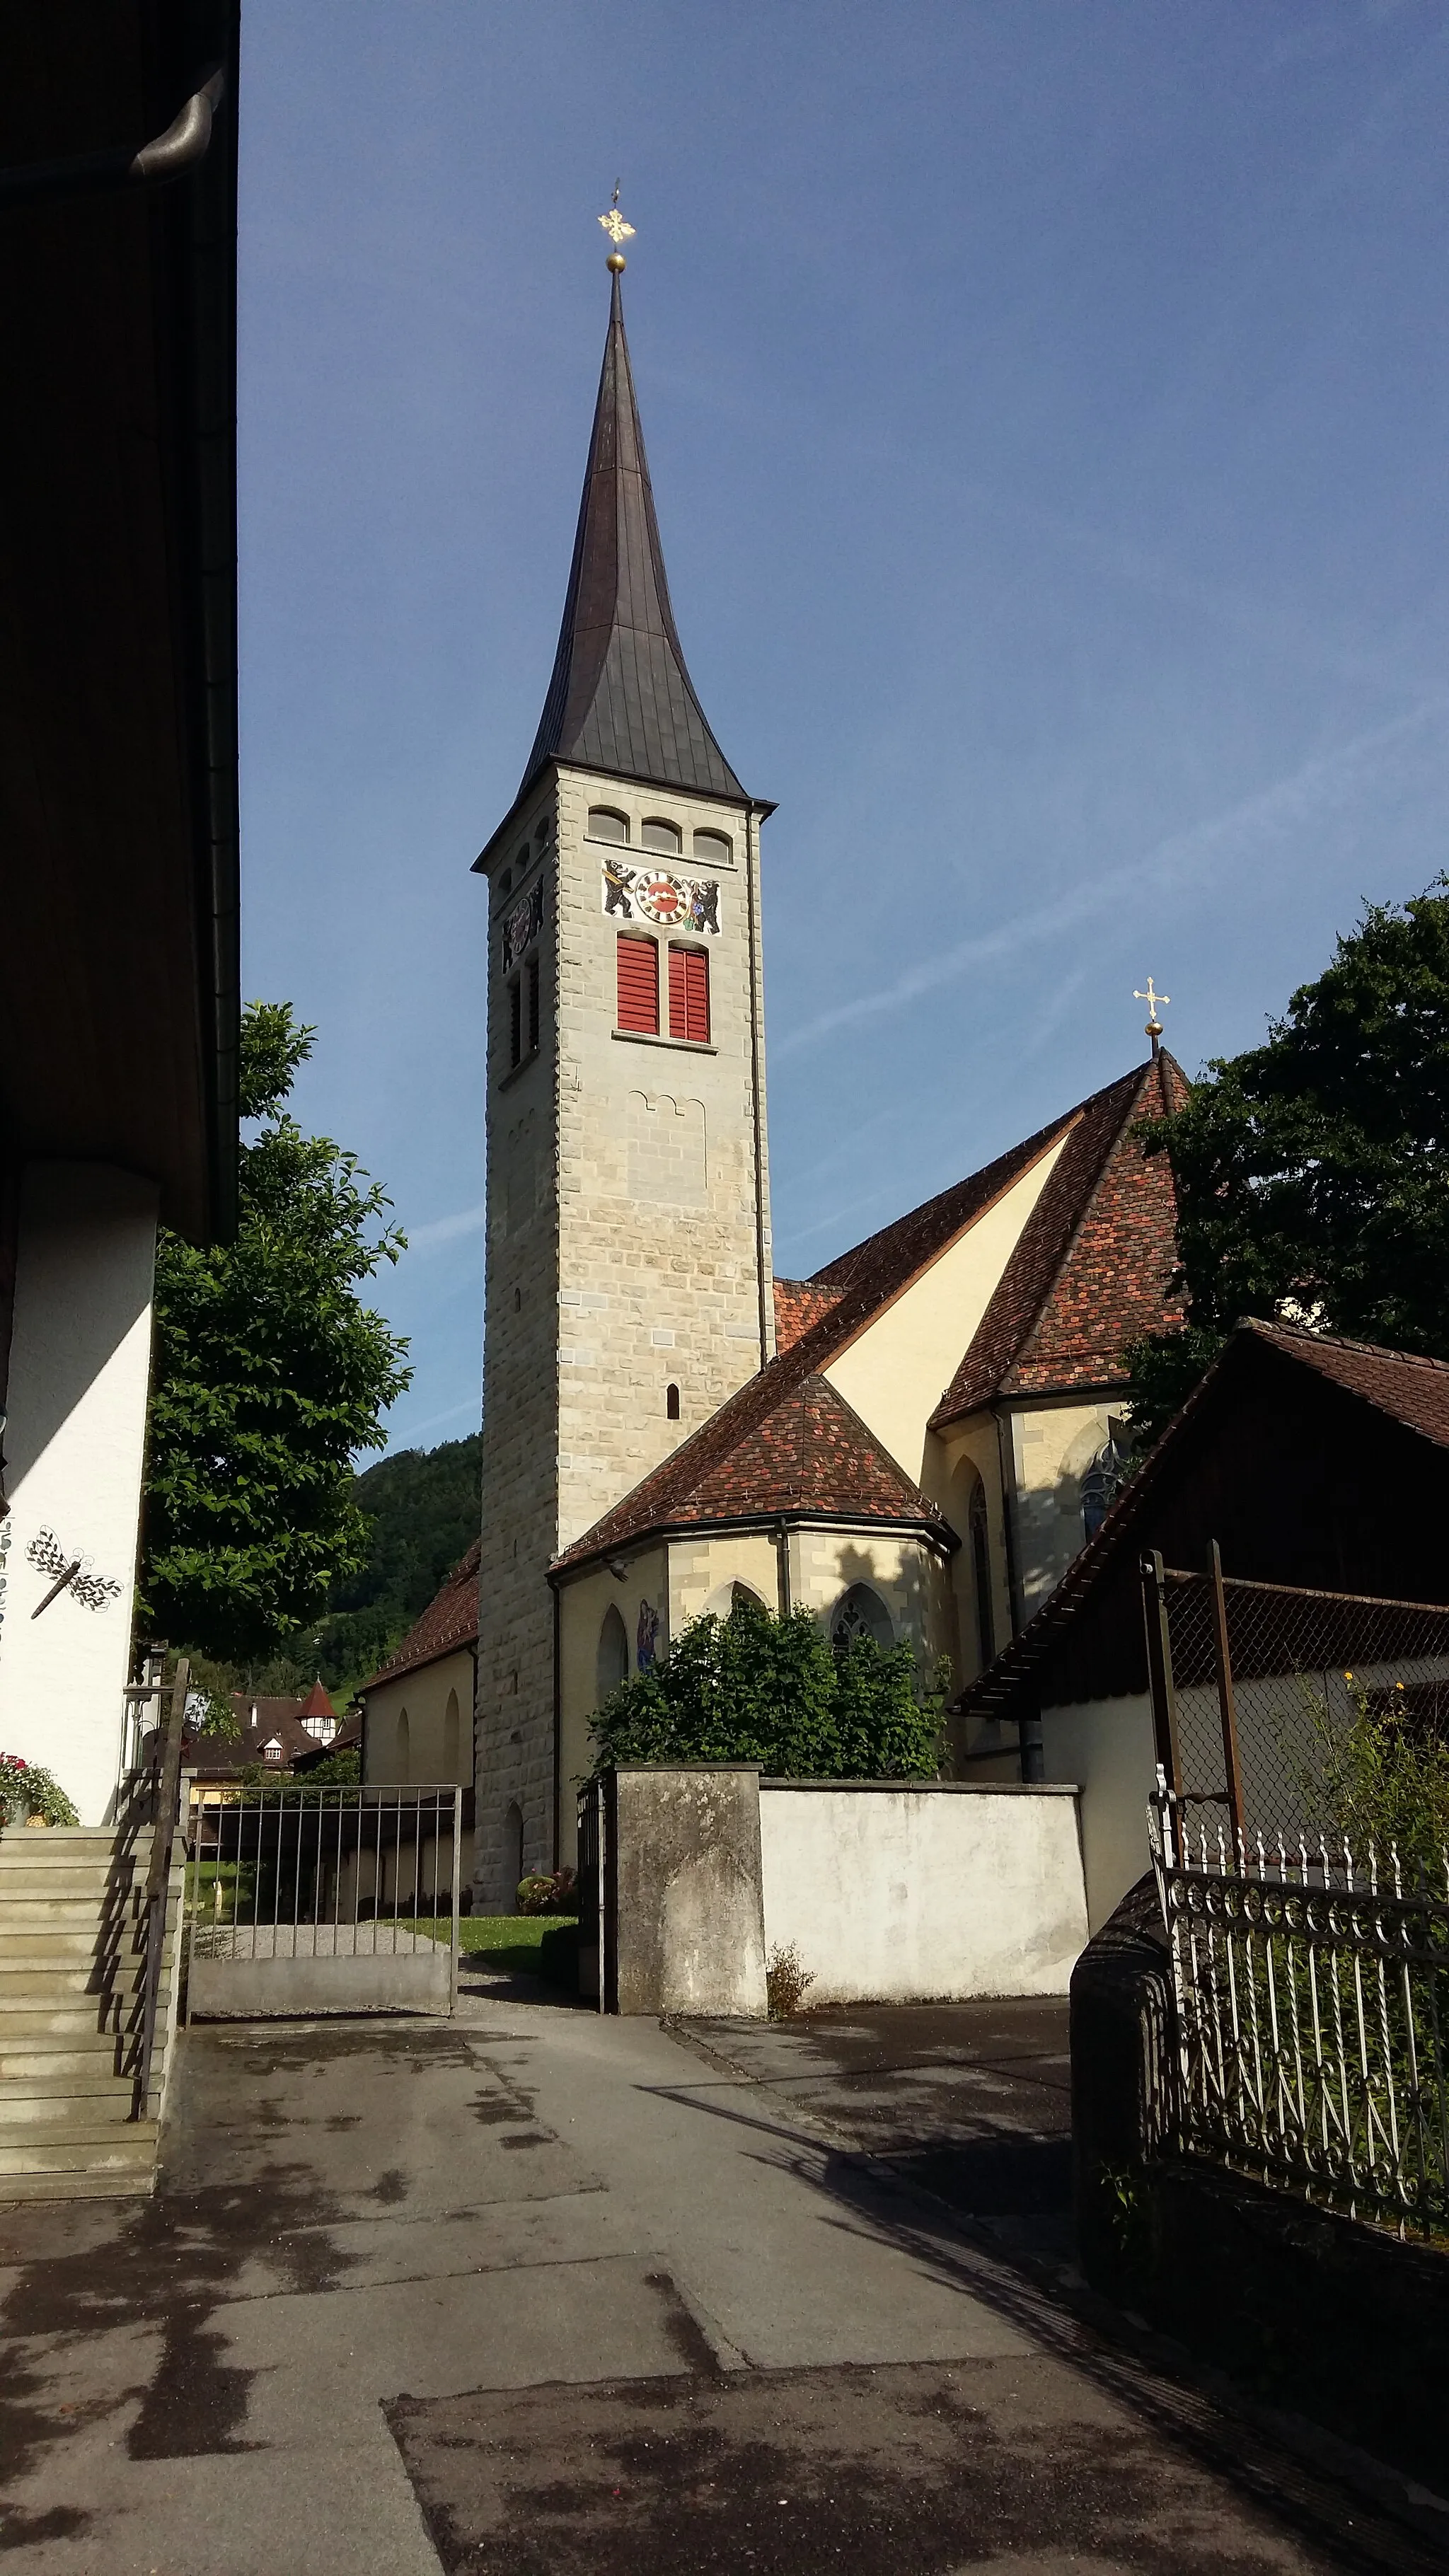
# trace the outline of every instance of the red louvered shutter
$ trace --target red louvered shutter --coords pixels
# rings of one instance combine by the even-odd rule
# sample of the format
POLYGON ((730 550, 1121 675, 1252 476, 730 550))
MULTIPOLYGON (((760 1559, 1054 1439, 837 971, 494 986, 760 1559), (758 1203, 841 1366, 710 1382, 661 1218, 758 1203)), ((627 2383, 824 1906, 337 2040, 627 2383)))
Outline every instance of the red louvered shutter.
POLYGON ((707 951, 672 945, 669 952, 669 1029, 672 1037, 708 1043, 710 1037, 709 962, 707 951))
POLYGON ((659 1034, 658 950, 654 940, 622 936, 617 939, 617 1024, 621 1029, 648 1034, 659 1034))

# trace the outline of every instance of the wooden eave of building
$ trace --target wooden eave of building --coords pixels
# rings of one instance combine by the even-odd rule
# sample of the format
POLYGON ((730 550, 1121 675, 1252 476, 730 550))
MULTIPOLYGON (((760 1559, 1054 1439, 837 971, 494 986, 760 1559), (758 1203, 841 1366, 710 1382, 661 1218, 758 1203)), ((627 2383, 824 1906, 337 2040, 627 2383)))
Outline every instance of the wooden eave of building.
POLYGON ((7 972, 0 1026, 0 1104, 8 1155, 110 1163, 156 1181, 163 1220, 198 1243, 226 1237, 236 1221, 238 1035, 235 486, 236 0, 71 0, 7 14, 6 78, 0 93, 0 166, 58 162, 161 135, 207 74, 220 64, 225 86, 205 156, 171 182, 0 203, 0 313, 7 387, 0 425, 0 844, 7 972))

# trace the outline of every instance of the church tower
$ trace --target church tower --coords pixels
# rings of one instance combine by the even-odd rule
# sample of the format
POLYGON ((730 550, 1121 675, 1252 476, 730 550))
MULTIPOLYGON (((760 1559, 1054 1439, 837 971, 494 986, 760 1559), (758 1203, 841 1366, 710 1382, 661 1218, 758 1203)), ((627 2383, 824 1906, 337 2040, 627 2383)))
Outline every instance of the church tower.
POLYGON ((489 1911, 510 1908, 519 1874, 572 1856, 573 1786, 559 1776, 555 1615, 549 1564, 771 1357, 774 1349, 764 1073, 758 831, 773 808, 748 796, 715 741, 686 669, 670 601, 630 367, 615 251, 608 331, 561 633, 540 724, 516 801, 475 864, 489 879, 486 1292, 482 1533, 476 1717, 476 1901, 489 1911))

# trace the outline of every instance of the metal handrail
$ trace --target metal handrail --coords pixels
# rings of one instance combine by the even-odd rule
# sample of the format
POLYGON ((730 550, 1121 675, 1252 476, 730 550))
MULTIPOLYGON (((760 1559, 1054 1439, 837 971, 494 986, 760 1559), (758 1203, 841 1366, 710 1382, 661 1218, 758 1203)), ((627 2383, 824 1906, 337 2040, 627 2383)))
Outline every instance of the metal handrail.
POLYGON ((133 2117, 144 2118, 149 2091, 164 1950, 169 1883, 177 1818, 189 1676, 189 1658, 180 1657, 176 1667, 164 1731, 157 1748, 155 1801, 151 1849, 145 1892, 147 1931, 143 2031, 133 2117))

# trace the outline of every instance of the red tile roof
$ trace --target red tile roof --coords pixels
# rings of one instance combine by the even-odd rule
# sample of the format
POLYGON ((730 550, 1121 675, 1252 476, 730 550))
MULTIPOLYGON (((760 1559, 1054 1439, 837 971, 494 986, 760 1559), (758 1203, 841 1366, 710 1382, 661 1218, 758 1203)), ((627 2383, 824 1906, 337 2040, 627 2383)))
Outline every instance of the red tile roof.
POLYGON ((789 1350, 798 1339, 838 1303, 840 1292, 809 1281, 783 1279, 776 1276, 773 1283, 777 1355, 789 1350))
POLYGON ((1285 1323, 1252 1321, 1243 1327, 1440 1447, 1449 1448, 1449 1362, 1324 1334, 1285 1323))
POLYGON ((321 1682, 319 1676, 314 1683, 313 1689, 305 1701, 299 1705, 297 1713, 301 1717, 318 1716, 331 1717, 335 1715, 332 1699, 321 1682))
POLYGON ((1126 1382, 1121 1353, 1131 1338, 1181 1321, 1181 1301, 1169 1288, 1176 1264, 1174 1189, 1166 1155, 1147 1156, 1129 1132, 1138 1119, 1181 1104, 1187 1085, 1179 1067, 1165 1054, 1086 1101, 1011 1256, 955 1377, 932 1417, 932 1428, 944 1427, 1002 1394, 1043 1394, 1126 1382))
POLYGON ((822 1376, 791 1374, 778 1360, 751 1380, 661 1466, 556 1562, 563 1568, 591 1561, 655 1530, 781 1517, 870 1522, 919 1528, 949 1547, 956 1539, 940 1510, 902 1472, 846 1400, 822 1376))
MULTIPOLYGON (((556 1561, 572 1568, 658 1529, 696 1520, 807 1510, 837 1515, 923 1522, 955 1540, 939 1511, 901 1472, 841 1398, 831 1396, 856 1427, 852 1465, 843 1444, 827 1474, 824 1448, 817 1457, 818 1492, 829 1499, 806 1502, 759 1499, 764 1477, 771 1496, 789 1486, 771 1481, 793 1432, 782 1429, 741 1468, 733 1455, 815 1376, 1065 1134, 1067 1162, 1078 1129, 1087 1129, 1087 1149, 1071 1162, 1072 1184, 1051 1201, 1060 1221, 1042 1238, 1050 1255, 1035 1303, 1025 1303, 1019 1330, 1035 1322, 1108 1157, 1152 1072, 1141 1067, 827 1265, 807 1282, 777 1282, 791 1334, 772 1361, 556 1561), (883 1503, 878 1461, 894 1481, 892 1503, 883 1503), (711 1498, 708 1508, 694 1499, 706 1487, 711 1498)), ((1016 1356, 1019 1338, 1003 1340, 1003 1366, 1016 1356)))
POLYGON ((474 1644, 478 1636, 478 1579, 482 1540, 475 1540, 459 1563, 450 1572, 432 1600, 395 1651, 360 1688, 362 1692, 474 1644))

